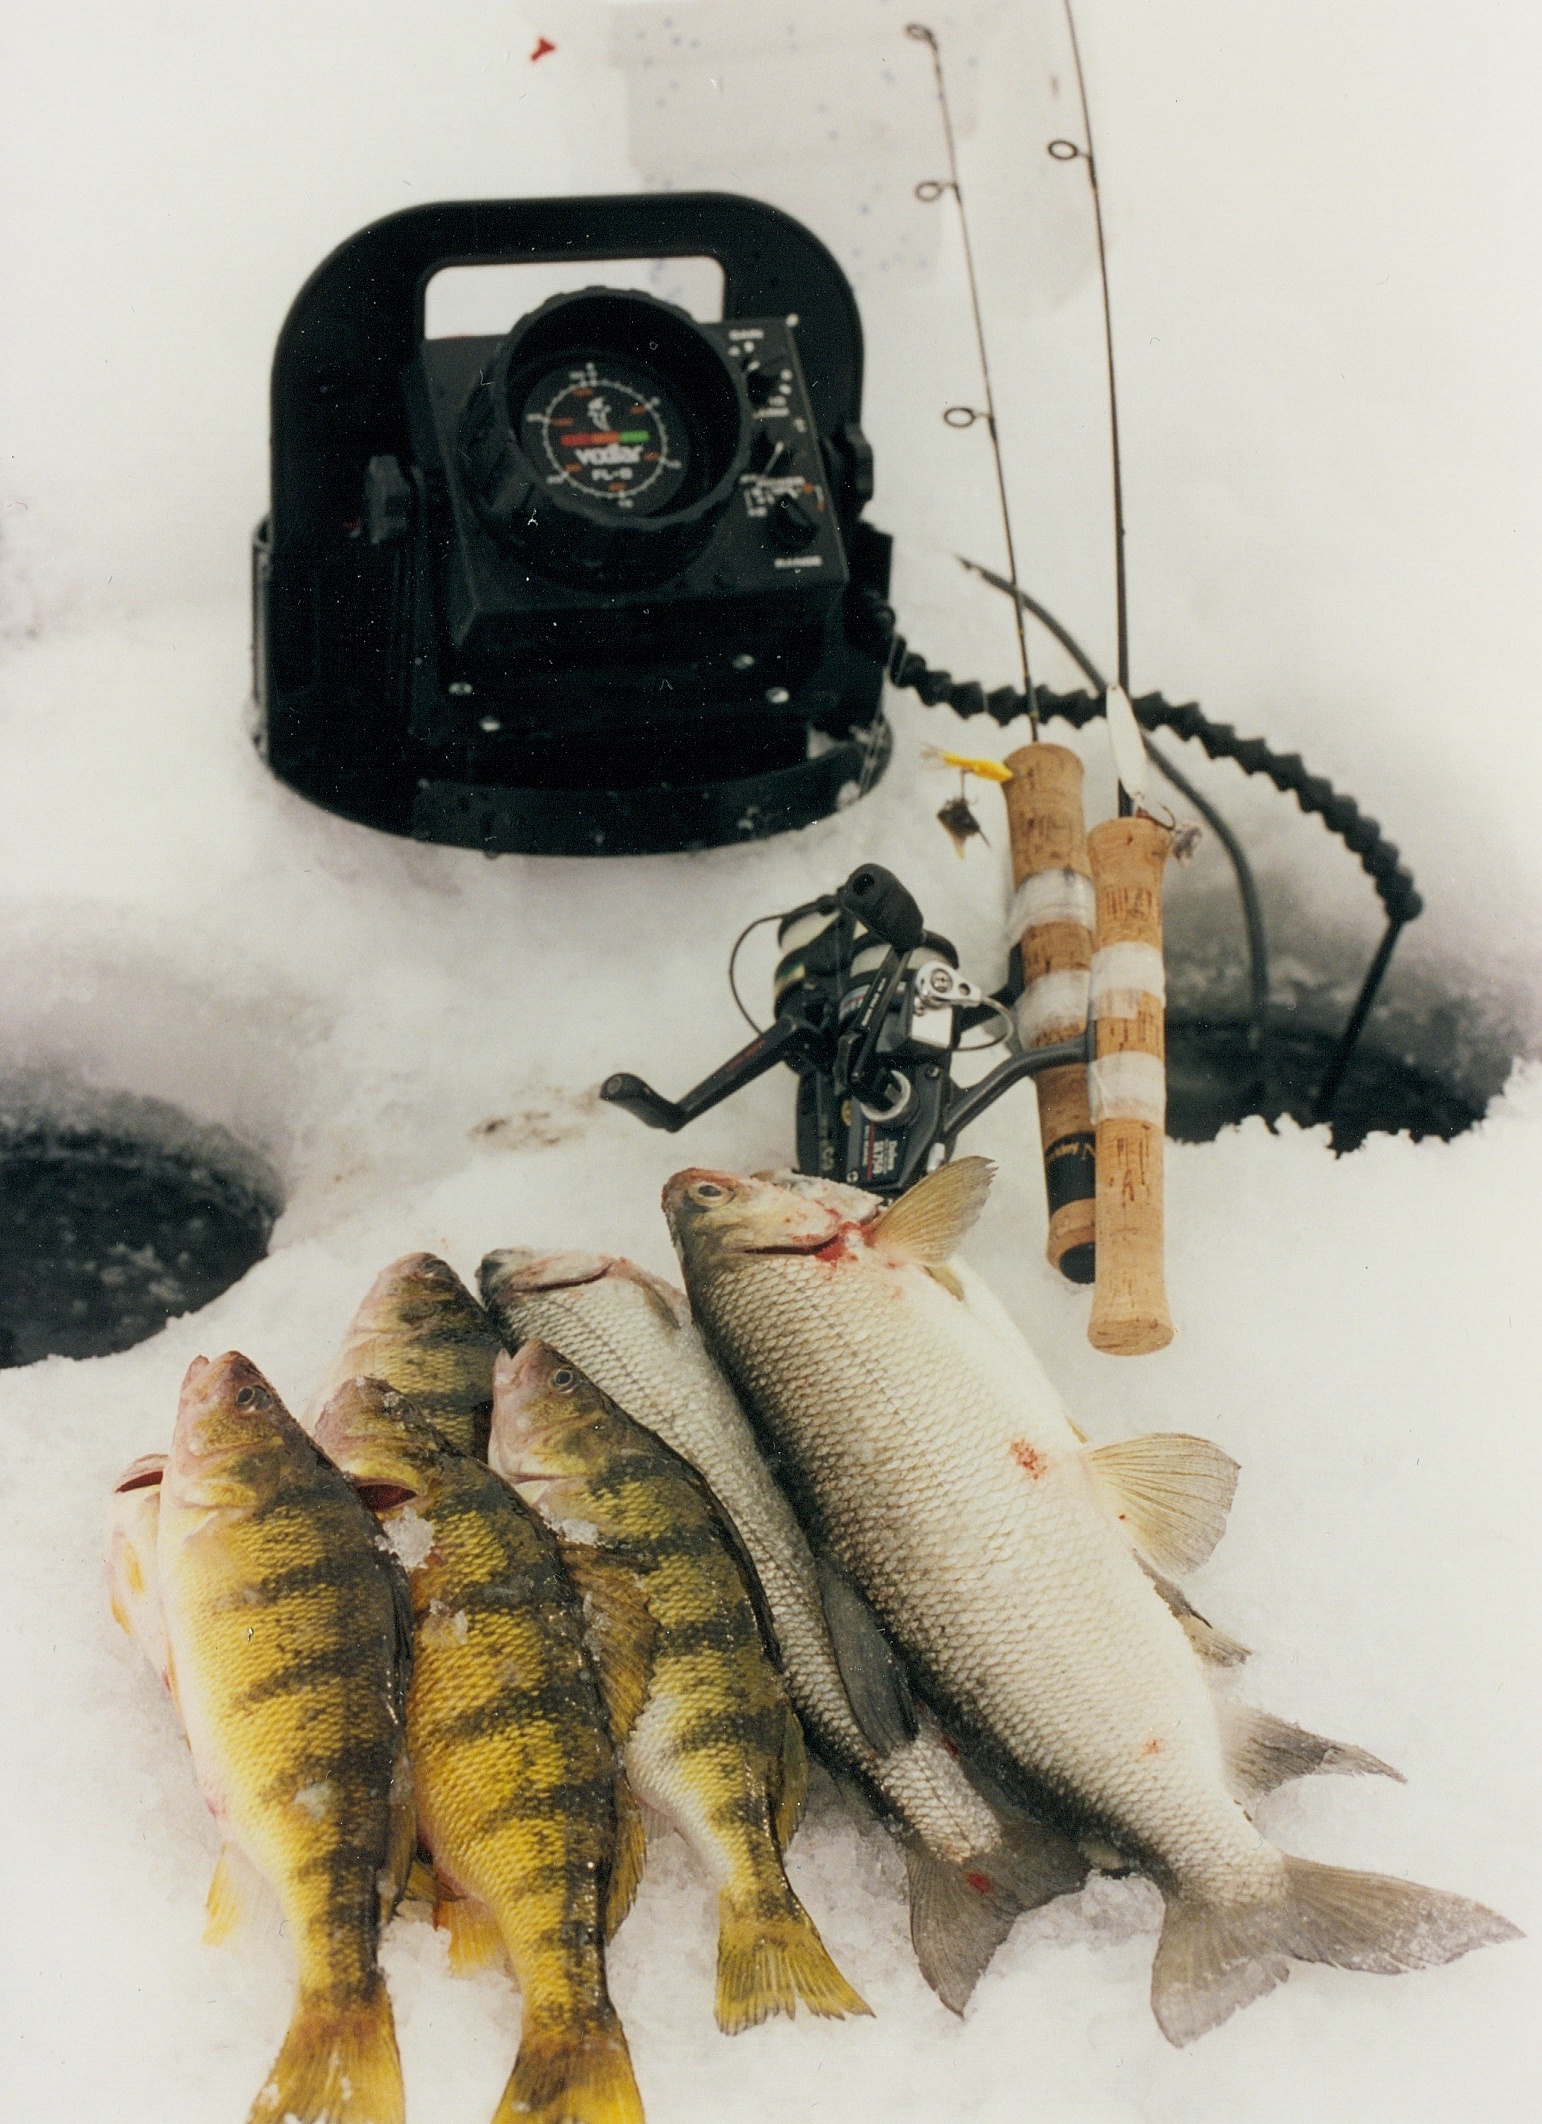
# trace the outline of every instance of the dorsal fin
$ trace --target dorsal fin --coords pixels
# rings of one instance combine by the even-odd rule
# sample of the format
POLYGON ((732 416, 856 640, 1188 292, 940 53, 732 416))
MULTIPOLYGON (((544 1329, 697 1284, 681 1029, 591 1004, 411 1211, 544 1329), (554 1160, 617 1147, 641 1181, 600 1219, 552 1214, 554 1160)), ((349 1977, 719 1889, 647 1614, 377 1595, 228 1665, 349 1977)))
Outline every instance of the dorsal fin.
POLYGON ((1238 1477, 1238 1464, 1211 1442, 1185 1434, 1155 1433, 1086 1450, 1085 1461, 1137 1551, 1160 1574, 1180 1575, 1203 1564, 1221 1538, 1238 1477))
POLYGON ((945 1165, 926 1175, 863 1229, 870 1242, 903 1254, 927 1267, 947 1263, 977 1219, 985 1203, 996 1168, 986 1157, 969 1156, 945 1165))

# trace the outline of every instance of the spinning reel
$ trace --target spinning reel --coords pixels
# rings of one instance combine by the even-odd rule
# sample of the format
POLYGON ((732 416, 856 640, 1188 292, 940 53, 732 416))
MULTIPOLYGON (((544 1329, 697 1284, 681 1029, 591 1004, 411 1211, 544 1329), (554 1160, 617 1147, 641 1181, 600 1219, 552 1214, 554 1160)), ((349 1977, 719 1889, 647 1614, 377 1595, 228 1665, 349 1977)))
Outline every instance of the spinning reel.
POLYGON ((774 1066, 785 1062, 797 1072, 797 1162, 800 1170, 892 1198, 952 1153, 959 1135, 1016 1082, 1050 1069, 1088 1062, 1091 1052, 1088 1034, 1011 1054, 976 1084, 963 1089, 952 1082, 952 1061, 966 1034, 995 1022, 996 1034, 980 1046, 1016 1039, 1007 996, 988 994, 958 972, 958 954, 949 940, 926 929, 917 902, 890 870, 864 863, 835 892, 780 916, 774 1023, 675 1103, 632 1074, 615 1073, 601 1086, 601 1097, 654 1128, 677 1132, 774 1066))

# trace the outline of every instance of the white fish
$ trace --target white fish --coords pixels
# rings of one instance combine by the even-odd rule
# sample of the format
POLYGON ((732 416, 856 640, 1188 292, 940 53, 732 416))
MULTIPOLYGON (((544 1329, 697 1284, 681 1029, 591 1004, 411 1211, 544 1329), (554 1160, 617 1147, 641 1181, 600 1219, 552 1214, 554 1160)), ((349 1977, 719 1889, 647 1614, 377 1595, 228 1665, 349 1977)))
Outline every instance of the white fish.
POLYGON ((1308 1769, 1385 1770, 1372 1758, 1245 1708, 1217 1706, 1186 1634, 1142 1565, 1178 1572, 1202 1560, 1221 1533, 1236 1467, 1207 1442, 1175 1435, 1088 1449, 1032 1353, 982 1322, 932 1269, 949 1261, 983 1203, 991 1167, 968 1158, 934 1173, 878 1217, 859 1222, 807 1192, 695 1168, 673 1178, 664 1197, 698 1322, 797 1478, 799 1499, 941 1708, 978 1733, 1078 1828, 1152 1874, 1168 1905, 1153 1972, 1152 2009, 1170 2041, 1187 2042, 1284 1979, 1293 1958, 1381 1972, 1424 1967, 1516 1934, 1505 1919, 1458 1896, 1283 1855, 1255 1829, 1243 1802, 1308 1769))
POLYGON ((947 2004, 959 2010, 1017 1914, 1080 1885, 1086 1868, 1066 1840, 1013 1810, 999 1811, 975 1788, 928 1713, 914 1711, 893 1653, 854 1589, 820 1568, 735 1396, 701 1342, 681 1293, 627 1261, 596 1255, 508 1249, 486 1257, 479 1276, 483 1300, 511 1348, 536 1339, 558 1350, 614 1402, 697 1469, 734 1525, 759 1579, 789 1691, 813 1743, 833 1766, 853 1778, 904 1831, 912 1899, 912 1931, 921 1967, 947 2004))

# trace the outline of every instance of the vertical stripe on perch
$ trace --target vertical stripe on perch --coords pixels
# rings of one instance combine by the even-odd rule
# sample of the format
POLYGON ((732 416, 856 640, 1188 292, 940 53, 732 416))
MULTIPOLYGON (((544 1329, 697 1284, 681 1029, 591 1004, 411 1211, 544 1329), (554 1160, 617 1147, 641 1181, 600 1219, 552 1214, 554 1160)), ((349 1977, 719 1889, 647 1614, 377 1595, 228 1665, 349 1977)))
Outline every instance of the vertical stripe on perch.
POLYGON ((1165 1285, 1163 1210, 1163 1161, 1165 1110, 1165 984, 1162 953, 1162 873, 1173 840, 1170 829, 1140 814, 1103 821, 1086 836, 1096 897, 1090 1004, 1095 1027, 1095 1059, 1089 1071, 1090 1106, 1096 1135, 1097 1282, 1088 1330, 1090 1343, 1109 1354, 1137 1355, 1163 1348, 1173 1337, 1165 1285))
MULTIPOLYGON (((1003 789, 1008 814, 1015 891, 1008 931, 1019 946, 1024 987, 1016 1012, 1020 1043, 1026 1049, 1078 1036, 1086 1025, 1093 940, 1094 896, 1082 804, 1082 761, 1072 750, 1042 741, 1016 750, 1005 761, 1013 776, 1003 789)), ((1038 1076, 1036 1086, 1049 1215, 1046 1255, 1071 1281, 1091 1283, 1095 1272, 1095 1158, 1086 1069, 1069 1064, 1038 1076)))

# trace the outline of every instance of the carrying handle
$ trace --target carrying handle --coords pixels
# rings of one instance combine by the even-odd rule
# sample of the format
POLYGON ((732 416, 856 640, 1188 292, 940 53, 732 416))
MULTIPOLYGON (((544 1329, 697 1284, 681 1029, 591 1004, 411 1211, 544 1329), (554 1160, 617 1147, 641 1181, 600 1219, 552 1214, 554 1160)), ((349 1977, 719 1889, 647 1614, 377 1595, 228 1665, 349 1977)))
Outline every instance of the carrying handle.
POLYGON ((1162 873, 1172 844, 1171 831, 1149 816, 1140 814, 1103 821, 1086 836, 1096 899, 1090 990, 1095 1056, 1089 1071, 1090 1108, 1096 1136, 1097 1274, 1088 1337, 1095 1348, 1116 1355, 1144 1354, 1166 1346, 1173 1334, 1165 1283, 1163 1199, 1165 1096, 1165 986, 1162 955, 1162 873))

